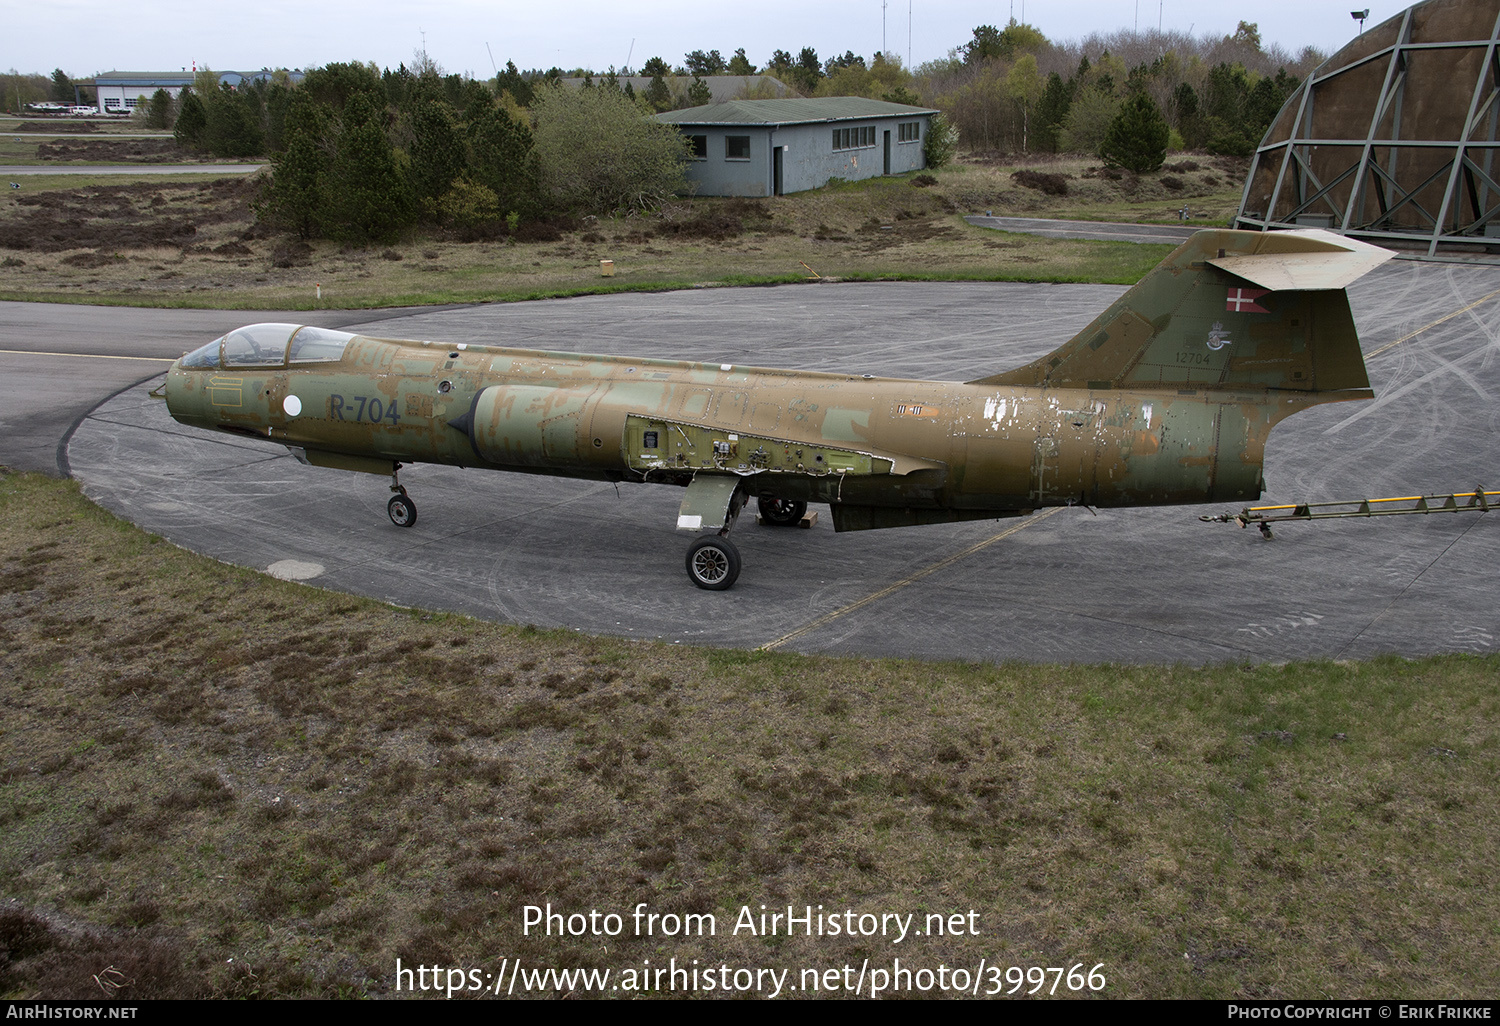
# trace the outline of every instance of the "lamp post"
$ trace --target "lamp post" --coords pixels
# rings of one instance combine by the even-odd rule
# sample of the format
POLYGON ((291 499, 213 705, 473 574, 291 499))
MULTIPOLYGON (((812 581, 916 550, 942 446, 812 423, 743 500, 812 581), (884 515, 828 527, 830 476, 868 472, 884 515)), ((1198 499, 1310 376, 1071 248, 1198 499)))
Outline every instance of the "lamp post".
POLYGON ((1370 13, 1370 9, 1364 9, 1363 11, 1351 11, 1351 17, 1358 21, 1360 25, 1360 33, 1362 36, 1363 28, 1363 23, 1368 17, 1370 13))

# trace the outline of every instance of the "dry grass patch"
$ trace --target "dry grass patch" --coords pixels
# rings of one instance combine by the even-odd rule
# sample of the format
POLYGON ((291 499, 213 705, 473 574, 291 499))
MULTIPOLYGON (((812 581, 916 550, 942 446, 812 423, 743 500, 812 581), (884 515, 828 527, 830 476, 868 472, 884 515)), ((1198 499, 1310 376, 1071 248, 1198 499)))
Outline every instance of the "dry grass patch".
POLYGON ((907 278, 1134 282, 1165 253, 1166 247, 1005 236, 966 224, 962 215, 985 211, 1127 219, 1170 219, 1185 197, 1209 196, 1211 169, 1165 175, 1184 184, 1092 177, 1083 163, 1054 162, 1041 172, 979 162, 924 174, 841 184, 781 198, 683 200, 647 216, 524 224, 515 238, 472 241, 438 232, 367 250, 277 236, 252 220, 257 180, 106 182, 60 188, 33 180, 13 195, 0 195, 0 246, 20 261, 0 297, 177 306, 307 309, 319 306, 350 308, 517 299, 596 292, 828 278, 907 278), (1053 195, 1018 183, 1032 174, 1064 185, 1067 195, 1053 195), (601 276, 600 260, 613 260, 614 276, 601 276), (44 258, 55 251, 76 259, 70 264, 44 258))
POLYGON ((1068 155, 1041 155, 967 154, 953 166, 937 172, 940 189, 954 205, 968 213, 988 210, 997 216, 1024 216, 1131 222, 1179 222, 1181 208, 1188 207, 1192 223, 1207 226, 1226 224, 1236 214, 1249 161, 1234 157, 1174 154, 1158 172, 1142 175, 1106 168, 1097 158, 1068 155))
POLYGON ((393 994, 395 961, 497 970, 503 957, 531 966, 623 970, 650 960, 793 969, 870 965, 1104 965, 1109 995, 1153 997, 1480 996, 1500 985, 1489 949, 1500 903, 1490 882, 1498 814, 1496 659, 1466 657, 1206 668, 996 665, 848 659, 640 644, 406 610, 275 580, 181 552, 91 506, 68 483, 0 475, 0 663, 6 717, 0 731, 1 992, 14 997, 91 996, 105 966, 123 972, 121 997, 393 994), (975 912, 979 936, 764 938, 731 931, 742 905, 909 914, 975 912), (720 928, 713 937, 524 937, 522 907, 550 902, 555 910, 713 914, 720 928))

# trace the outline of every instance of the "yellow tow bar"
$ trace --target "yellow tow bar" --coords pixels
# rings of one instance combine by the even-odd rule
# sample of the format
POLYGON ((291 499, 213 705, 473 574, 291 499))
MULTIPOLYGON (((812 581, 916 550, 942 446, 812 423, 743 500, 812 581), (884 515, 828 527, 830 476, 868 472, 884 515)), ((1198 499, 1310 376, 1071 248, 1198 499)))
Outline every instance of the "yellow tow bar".
POLYGON ((1255 523, 1265 537, 1271 537, 1270 524, 1275 522, 1467 512, 1487 512, 1494 508, 1500 508, 1500 491, 1486 491, 1476 488, 1473 492, 1251 507, 1232 513, 1200 517, 1201 521, 1222 523, 1237 522, 1241 529, 1255 523))

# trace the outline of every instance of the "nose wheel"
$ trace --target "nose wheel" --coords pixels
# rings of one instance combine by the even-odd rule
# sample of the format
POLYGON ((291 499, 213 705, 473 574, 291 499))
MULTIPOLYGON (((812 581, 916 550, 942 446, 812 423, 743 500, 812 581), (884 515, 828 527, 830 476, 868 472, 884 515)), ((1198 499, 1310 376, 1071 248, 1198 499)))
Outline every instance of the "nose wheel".
POLYGON ((408 495, 405 488, 400 485, 398 477, 400 465, 396 463, 393 468, 391 490, 394 494, 388 503, 387 509, 390 519, 396 526, 408 528, 414 525, 417 519, 417 507, 408 495))
POLYGON ((401 527, 410 527, 414 525, 417 519, 417 510, 415 504, 405 493, 393 496, 388 503, 388 514, 394 525, 401 527))

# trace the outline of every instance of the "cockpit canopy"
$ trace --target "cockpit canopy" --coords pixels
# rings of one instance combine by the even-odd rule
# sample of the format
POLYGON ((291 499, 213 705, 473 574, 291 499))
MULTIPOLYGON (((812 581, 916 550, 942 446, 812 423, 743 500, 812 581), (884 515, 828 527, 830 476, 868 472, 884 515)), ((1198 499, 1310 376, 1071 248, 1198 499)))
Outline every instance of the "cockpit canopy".
POLYGON ((319 327, 280 323, 261 323, 239 328, 183 357, 180 365, 185 368, 213 369, 224 368, 278 367, 290 365, 337 362, 354 334, 319 327))

